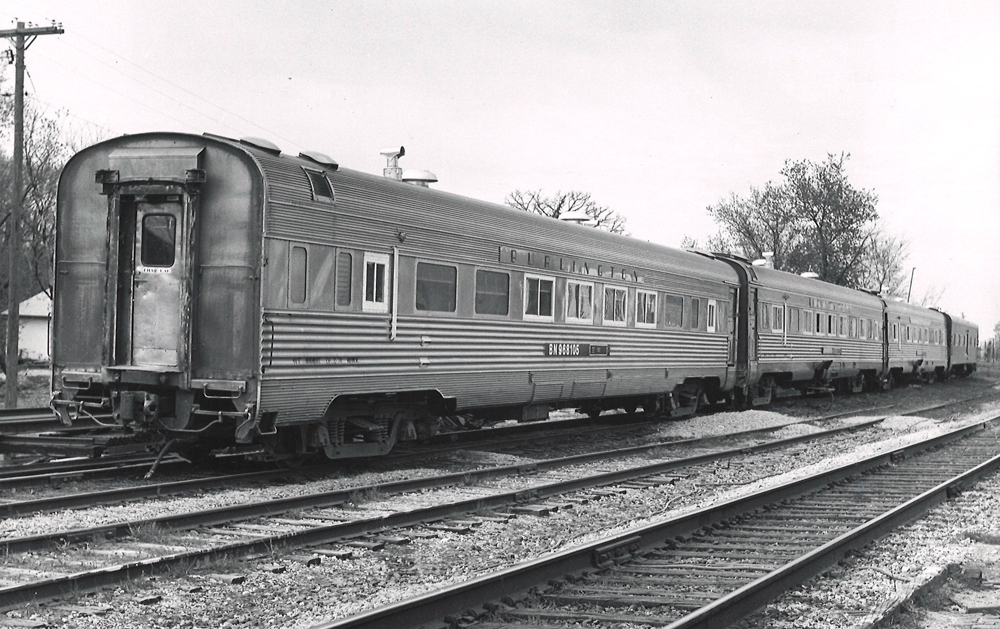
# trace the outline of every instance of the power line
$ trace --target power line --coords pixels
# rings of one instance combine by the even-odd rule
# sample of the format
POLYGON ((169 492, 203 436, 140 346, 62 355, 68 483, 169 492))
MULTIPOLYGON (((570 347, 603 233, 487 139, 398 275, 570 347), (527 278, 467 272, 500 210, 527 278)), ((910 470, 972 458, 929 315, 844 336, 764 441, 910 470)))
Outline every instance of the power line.
POLYGON ((245 122, 262 131, 280 139, 284 140, 301 149, 304 148, 292 140, 285 137, 215 103, 151 71, 109 49, 79 33, 70 33, 80 38, 114 56, 164 82, 236 118, 245 122))
POLYGON ((136 78, 124 72, 120 69, 98 58, 86 51, 63 40, 59 40, 64 44, 86 55, 105 66, 108 67, 129 79, 169 99, 190 110, 239 134, 240 130, 195 108, 190 105, 155 87, 143 82, 136 78))
MULTIPOLYGON (((104 84, 88 76, 81 75, 87 80, 107 90, 132 101, 173 121, 198 133, 202 131, 191 125, 135 98, 128 94, 115 89, 104 84)), ((43 55, 37 55, 73 74, 75 74, 72 68, 70 68, 61 63, 43 55)))

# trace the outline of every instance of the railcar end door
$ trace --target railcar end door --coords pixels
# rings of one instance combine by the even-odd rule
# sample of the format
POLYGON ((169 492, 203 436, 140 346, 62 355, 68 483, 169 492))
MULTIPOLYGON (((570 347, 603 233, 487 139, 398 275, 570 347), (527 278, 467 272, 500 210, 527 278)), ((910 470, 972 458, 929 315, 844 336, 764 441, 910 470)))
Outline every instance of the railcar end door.
POLYGON ((185 344, 182 332, 182 297, 186 262, 183 254, 184 212, 180 196, 170 195, 161 200, 136 202, 131 330, 131 365, 181 369, 185 344))

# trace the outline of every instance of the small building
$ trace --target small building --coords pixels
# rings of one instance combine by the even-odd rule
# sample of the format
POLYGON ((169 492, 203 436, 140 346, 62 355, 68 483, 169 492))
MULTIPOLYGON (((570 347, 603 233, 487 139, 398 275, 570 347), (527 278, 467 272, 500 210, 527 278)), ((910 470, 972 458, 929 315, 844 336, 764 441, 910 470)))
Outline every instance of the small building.
MULTIPOLYGON (((40 362, 49 362, 49 333, 52 309, 52 301, 49 296, 41 292, 21 302, 19 308, 19 353, 22 360, 40 362)), ((8 310, 4 310, 1 317, 3 330, 0 334, 5 334, 8 310)))

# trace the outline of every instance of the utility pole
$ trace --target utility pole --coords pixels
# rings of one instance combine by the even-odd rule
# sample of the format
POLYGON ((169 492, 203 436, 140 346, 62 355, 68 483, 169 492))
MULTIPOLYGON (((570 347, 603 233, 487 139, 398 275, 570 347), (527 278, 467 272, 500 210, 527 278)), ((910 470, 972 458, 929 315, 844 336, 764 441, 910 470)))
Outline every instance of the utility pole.
POLYGON ((912 267, 911 271, 911 275, 909 285, 907 297, 906 301, 909 303, 912 291, 913 280, 915 272, 915 267, 912 267))
POLYGON ((11 213, 8 219, 9 232, 8 243, 8 311, 6 339, 6 376, 5 399, 7 408, 17 407, 18 385, 19 333, 19 303, 16 291, 19 268, 20 239, 18 234, 23 194, 22 167, 23 159, 23 128, 25 51, 39 35, 64 33, 61 26, 54 23, 48 27, 25 26, 24 22, 17 22, 17 29, 0 31, 0 37, 15 40, 15 87, 13 169, 13 177, 11 213), (25 37, 32 38, 26 44, 25 37))

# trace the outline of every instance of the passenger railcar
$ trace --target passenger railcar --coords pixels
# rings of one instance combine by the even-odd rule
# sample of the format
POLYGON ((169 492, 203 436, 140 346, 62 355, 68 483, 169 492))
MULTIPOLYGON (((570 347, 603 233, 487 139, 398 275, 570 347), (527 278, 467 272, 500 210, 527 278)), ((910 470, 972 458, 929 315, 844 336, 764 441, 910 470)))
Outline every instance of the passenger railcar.
POLYGON ((723 397, 733 386, 736 272, 719 261, 348 169, 317 153, 286 156, 265 141, 160 133, 117 138, 84 150, 69 162, 60 181, 53 360, 54 406, 66 422, 92 409, 109 409, 122 426, 154 428, 187 440, 260 446, 277 456, 322 451, 332 458, 384 454, 398 441, 432 433, 440 415, 469 411, 486 418, 536 419, 561 406, 578 406, 595 415, 605 408, 662 407, 677 414, 693 410, 701 399, 723 397))
POLYGON ((943 312, 946 322, 946 334, 948 349, 948 359, 947 374, 957 376, 968 376, 976 370, 979 353, 979 346, 978 327, 972 323, 943 312))
POLYGON ((886 377, 890 383, 906 380, 931 380, 945 377, 948 370, 948 346, 946 318, 941 312, 894 300, 887 300, 885 309, 887 336, 887 372, 886 377))
POLYGON ((748 330, 745 363, 753 401, 758 404, 769 402, 776 387, 806 389, 842 385, 843 389, 859 392, 880 382, 884 371, 882 329, 883 301, 877 296, 762 266, 754 266, 743 260, 729 256, 723 258, 739 270, 747 288, 747 298, 743 305, 748 330))
POLYGON ((342 168, 320 152, 289 156, 262 139, 153 133, 116 138, 83 150, 65 165, 58 192, 52 355, 53 408, 67 425, 82 415, 110 412, 122 431, 161 444, 169 438, 266 458, 297 458, 314 451, 335 459, 385 454, 398 442, 431 435, 453 414, 484 420, 542 420, 552 408, 575 407, 594 416, 609 408, 645 408, 677 416, 693 412, 702 401, 732 397, 737 403, 765 404, 777 387, 828 388, 837 382, 855 390, 908 377, 964 376, 976 369, 976 326, 948 315, 751 264, 731 256, 684 252, 407 183, 394 163, 379 177, 342 168))

